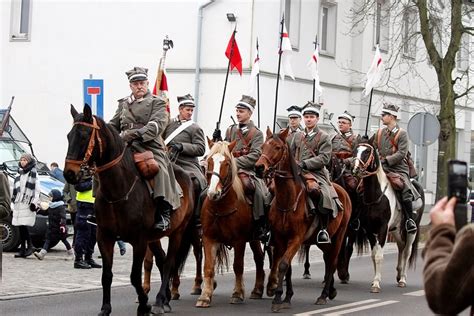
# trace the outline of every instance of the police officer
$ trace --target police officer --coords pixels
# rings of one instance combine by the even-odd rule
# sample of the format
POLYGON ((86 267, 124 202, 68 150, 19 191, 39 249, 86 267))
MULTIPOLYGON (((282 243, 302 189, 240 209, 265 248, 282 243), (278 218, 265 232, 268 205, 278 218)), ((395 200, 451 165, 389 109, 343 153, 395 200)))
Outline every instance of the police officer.
POLYGON ((300 168, 305 181, 307 191, 310 198, 308 204, 312 215, 316 215, 316 210, 318 210, 321 224, 320 229, 317 235, 317 242, 321 244, 330 243, 329 235, 326 229, 329 221, 329 216, 336 217, 340 204, 337 194, 330 182, 329 173, 325 166, 329 163, 331 152, 331 141, 329 135, 317 126, 321 105, 309 101, 302 110, 302 112, 305 128, 303 132, 298 132, 294 139, 292 150, 300 168), (316 201, 320 201, 318 205, 314 205, 316 201))
POLYGON ((200 126, 191 120, 195 106, 193 97, 189 94, 177 97, 179 113, 177 117, 171 120, 165 130, 163 136, 165 143, 168 147, 171 159, 188 173, 192 179, 196 195, 195 216, 198 224, 199 222, 200 212, 199 197, 207 186, 207 182, 205 178, 199 163, 198 157, 203 156, 205 152, 205 144, 204 133, 200 126))
POLYGON ((413 211, 413 202, 418 203, 420 195, 414 187, 409 179, 409 170, 406 158, 408 151, 408 139, 407 132, 397 124, 397 119, 399 115, 399 107, 393 104, 385 103, 382 110, 381 120, 385 127, 378 130, 373 137, 373 144, 378 150, 381 160, 382 167, 386 173, 393 172, 398 174, 403 177, 404 187, 399 193, 402 207, 407 217, 406 226, 407 233, 415 233, 417 229, 414 219, 416 215, 413 211))
MULTIPOLYGON (((253 216, 256 227, 256 238, 266 242, 267 232, 265 212, 265 207, 268 203, 269 194, 266 186, 263 180, 256 177, 254 167, 261 154, 261 147, 263 144, 263 134, 254 124, 251 118, 256 103, 255 99, 249 96, 243 95, 241 99, 236 106, 236 116, 239 123, 230 126, 226 131, 225 141, 230 142, 238 140, 232 152, 236 160, 239 176, 242 181, 246 194, 253 193, 253 216)), ((213 136, 220 136, 215 131, 213 136)))
POLYGON ((153 228, 164 231, 170 228, 170 217, 171 211, 177 209, 180 205, 180 198, 181 190, 175 179, 174 173, 170 162, 167 155, 165 146, 162 137, 164 130, 169 120, 169 114, 166 110, 165 99, 151 94, 148 88, 149 85, 146 68, 136 67, 126 72, 126 74, 130 83, 131 95, 118 100, 118 108, 114 116, 108 123, 121 132, 121 136, 126 143, 130 143, 133 151, 142 152, 147 150, 151 151, 159 166, 159 171, 154 180, 153 197, 156 203, 155 224, 153 228))
POLYGON ((288 123, 289 133, 287 139, 288 143, 291 144, 295 134, 298 132, 303 131, 303 129, 301 125, 302 116, 301 112, 301 108, 295 105, 288 107, 287 109, 288 113, 289 125, 288 123))

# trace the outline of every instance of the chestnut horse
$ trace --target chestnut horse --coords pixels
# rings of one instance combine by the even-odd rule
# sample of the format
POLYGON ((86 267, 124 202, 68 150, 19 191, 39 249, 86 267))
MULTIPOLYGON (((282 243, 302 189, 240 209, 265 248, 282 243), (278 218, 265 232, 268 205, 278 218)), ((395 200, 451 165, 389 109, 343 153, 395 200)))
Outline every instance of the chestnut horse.
POLYGON ((243 302, 245 296, 243 279, 244 257, 246 243, 249 242, 254 255, 254 259, 256 267, 256 276, 255 285, 250 297, 252 299, 261 299, 263 294, 265 276, 263 267, 264 261, 264 255, 259 241, 253 239, 254 228, 251 205, 246 201, 241 181, 237 173, 236 161, 231 153, 236 143, 219 142, 214 143, 208 139, 210 151, 207 160, 208 166, 207 170, 208 192, 201 210, 201 221, 203 232, 203 242, 205 258, 204 269, 204 283, 201 295, 197 301, 196 307, 210 307, 215 283, 214 279, 216 262, 221 263, 226 263, 227 255, 225 247, 234 247, 233 269, 236 276, 234 290, 229 303, 235 304, 243 302))
MULTIPOLYGON (((399 253, 398 254, 397 275, 396 279, 399 287, 406 287, 407 267, 414 265, 416 260, 419 236, 419 228, 415 234, 407 234, 405 227, 406 218, 394 191, 381 165, 377 150, 370 143, 362 143, 357 146, 357 154, 353 172, 363 178, 363 197, 361 203, 361 228, 358 232, 357 241, 360 253, 369 241, 370 244, 375 273, 370 292, 375 293, 380 293, 380 286, 384 247, 389 230, 396 241, 399 253)), ((424 207, 424 193, 422 188, 416 181, 412 182, 421 196, 421 206, 416 209, 417 215, 415 221, 418 229, 424 207)))
POLYGON ((90 107, 86 104, 83 114, 79 114, 72 105, 71 112, 74 122, 71 130, 68 134, 68 149, 64 172, 66 180, 73 184, 81 180, 85 168, 95 168, 99 180, 94 207, 97 220, 97 240, 102 258, 102 277, 103 299, 100 315, 110 315, 112 309, 110 300, 111 294, 113 251, 115 242, 118 238, 133 245, 133 260, 130 278, 138 296, 139 305, 137 309, 138 316, 148 314, 152 309, 148 302, 148 295, 144 292, 141 280, 143 261, 149 242, 158 240, 165 236, 169 237, 168 252, 162 266, 162 283, 153 306, 153 313, 164 314, 165 307, 169 307, 169 284, 170 276, 174 269, 184 265, 190 246, 190 222, 193 210, 193 196, 191 179, 181 168, 175 168, 175 175, 183 191, 180 208, 171 214, 171 228, 163 233, 153 229, 155 205, 145 181, 141 179, 133 159, 131 150, 123 141, 116 130, 108 125, 100 118, 92 115, 90 107))
MULTIPOLYGON (((291 277, 291 261, 303 244, 315 244, 317 228, 319 221, 318 215, 311 217, 307 215, 306 206, 306 188, 297 171, 297 166, 286 139, 288 135, 288 129, 283 130, 278 136, 267 129, 265 142, 262 147, 262 154, 256 165, 258 174, 273 174, 275 185, 275 195, 269 213, 269 219, 272 235, 272 243, 274 247, 274 261, 267 285, 267 294, 271 296, 275 295, 272 304, 272 311, 278 311, 283 308, 290 308, 293 291, 291 277), (283 279, 286 275, 286 297, 282 302, 283 286, 283 279)), ((346 191, 337 184, 333 184, 345 210, 339 212, 336 218, 330 220, 327 229, 331 239, 331 244, 317 245, 324 252, 325 272, 324 280, 325 284, 321 296, 317 299, 316 304, 327 304, 327 298, 332 299, 338 294, 334 286, 334 274, 337 264, 338 256, 351 214, 351 201, 346 191)))

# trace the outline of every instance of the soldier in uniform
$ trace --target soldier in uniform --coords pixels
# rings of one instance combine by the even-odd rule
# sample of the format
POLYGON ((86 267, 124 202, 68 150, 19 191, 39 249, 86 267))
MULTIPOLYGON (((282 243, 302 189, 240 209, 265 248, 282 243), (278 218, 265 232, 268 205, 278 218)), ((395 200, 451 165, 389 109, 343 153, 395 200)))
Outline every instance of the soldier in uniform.
POLYGON ((376 134, 372 137, 372 143, 378 150, 381 160, 381 165, 386 173, 392 172, 398 174, 402 177, 404 184, 404 188, 398 192, 402 207, 407 217, 406 226, 407 233, 415 233, 417 229, 414 219, 416 215, 414 211, 413 202, 418 205, 420 200, 420 195, 411 182, 409 178, 409 170, 406 158, 408 151, 408 136, 406 131, 398 126, 397 122, 397 118, 399 114, 399 107, 392 104, 384 103, 381 116, 382 123, 387 127, 379 129, 376 134))
POLYGON ((189 94, 177 97, 179 113, 177 117, 171 120, 165 130, 163 136, 165 143, 168 147, 171 159, 188 173, 193 181, 194 191, 196 194, 196 200, 195 211, 196 223, 199 223, 200 211, 199 198, 201 194, 208 186, 197 157, 203 156, 205 152, 205 145, 204 132, 196 123, 191 120, 195 106, 193 97, 189 94))
POLYGON ((320 218, 320 229, 317 235, 317 242, 321 244, 330 243, 329 235, 326 229, 329 221, 329 216, 337 217, 338 207, 342 208, 336 192, 331 184, 329 173, 325 166, 329 163, 331 152, 331 143, 330 136, 318 127, 317 123, 319 119, 320 105, 309 101, 302 110, 305 127, 304 132, 298 132, 294 139, 292 150, 300 168, 302 175, 305 180, 306 188, 309 196, 308 203, 311 215, 316 215, 316 209, 320 218))
POLYGON ((289 123, 288 127, 289 129, 289 133, 287 139, 288 143, 291 145, 292 142, 295 134, 298 132, 303 131, 303 129, 301 125, 302 116, 301 112, 301 108, 295 105, 294 105, 287 108, 288 114, 289 123))
MULTIPOLYGON (((268 190, 263 180, 256 177, 254 167, 261 154, 261 147, 264 141, 263 134, 254 124, 250 119, 255 108, 256 100, 249 96, 243 95, 241 100, 236 104, 236 116, 239 123, 230 126, 226 131, 225 140, 229 142, 237 140, 237 143, 233 150, 232 154, 236 159, 239 175, 245 190, 246 195, 253 194, 253 216, 257 229, 256 238, 265 241, 267 233, 265 209, 269 195, 268 190)), ((220 135, 219 129, 213 133, 213 139, 219 139, 220 135)))
POLYGON ((140 152, 148 150, 152 152, 159 166, 159 173, 154 177, 153 197, 156 203, 155 224, 153 228, 164 231, 169 229, 171 211, 180 207, 180 200, 181 190, 175 178, 172 166, 167 155, 165 146, 162 138, 162 134, 169 120, 169 115, 166 109, 165 99, 151 94, 148 88, 149 85, 146 68, 135 67, 131 70, 126 72, 129 81, 132 94, 119 100, 118 109, 109 124, 121 132, 121 136, 126 143, 130 143, 133 151, 140 152))

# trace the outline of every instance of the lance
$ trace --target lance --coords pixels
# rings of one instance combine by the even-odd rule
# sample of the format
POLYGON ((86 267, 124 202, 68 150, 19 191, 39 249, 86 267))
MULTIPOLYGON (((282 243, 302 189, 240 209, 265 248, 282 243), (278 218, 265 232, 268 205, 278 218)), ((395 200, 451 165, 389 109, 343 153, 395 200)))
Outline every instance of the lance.
POLYGON ((273 129, 273 133, 275 133, 276 118, 278 99, 278 91, 279 87, 280 71, 281 64, 282 50, 283 31, 284 23, 284 14, 283 14, 281 22, 280 40, 279 51, 278 68, 277 75, 276 92, 275 101, 274 114, 273 129))
MULTIPOLYGON (((313 77, 313 85, 312 100, 313 104, 315 101, 315 80, 313 77)), ((317 35, 316 34, 315 41, 313 43, 315 47, 315 51, 317 49, 318 43, 317 39, 317 35)), ((318 61, 315 62, 319 63, 319 59, 318 61)), ((313 59, 313 56, 312 57, 313 59)))
MULTIPOLYGON (((257 75, 257 108, 258 122, 258 127, 260 127, 260 99, 259 86, 260 70, 257 75)), ((257 51, 256 62, 259 62, 259 49, 258 38, 257 36, 256 43, 256 49, 257 51)))
MULTIPOLYGON (((234 50, 235 42, 236 26, 235 26, 232 37, 231 49, 230 52, 228 64, 225 81, 223 93, 220 110, 218 122, 216 124, 216 130, 219 130, 221 121, 222 114, 224 103, 226 90, 230 68, 232 58, 234 50)), ((214 139, 212 140, 215 142, 220 140, 214 139)))
POLYGON ((7 109, 4 114, 3 119, 0 126, 0 137, 4 136, 3 135, 3 132, 8 128, 8 124, 11 110, 14 100, 15 96, 12 96, 10 103, 7 109))

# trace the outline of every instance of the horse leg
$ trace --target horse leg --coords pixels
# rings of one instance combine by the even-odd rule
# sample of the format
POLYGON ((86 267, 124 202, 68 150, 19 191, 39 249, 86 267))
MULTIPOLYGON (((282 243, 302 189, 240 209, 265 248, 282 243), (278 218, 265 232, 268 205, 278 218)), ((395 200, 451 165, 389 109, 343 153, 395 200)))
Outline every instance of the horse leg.
POLYGON ((381 288, 380 286, 381 276, 381 272, 383 260, 383 248, 380 244, 378 238, 374 235, 369 234, 368 238, 371 245, 371 256, 373 263, 375 272, 373 281, 371 286, 370 293, 379 293, 381 288))
POLYGON ((323 258, 324 258, 325 266, 324 287, 321 294, 318 298, 315 303, 317 305, 323 305, 327 304, 328 298, 332 299, 338 294, 334 287, 334 273, 336 269, 337 261, 338 257, 337 244, 333 244, 331 247, 324 251, 323 258))
POLYGON ((110 315, 112 310, 111 303, 111 286, 113 275, 112 271, 113 259, 113 250, 115 243, 115 239, 108 236, 102 233, 101 229, 98 226, 97 233, 97 237, 98 245, 102 258, 102 276, 101 280, 103 291, 103 298, 101 310, 98 316, 110 315))
POLYGON ((304 246, 305 256, 304 271, 303 275, 303 279, 311 279, 311 275, 309 270, 310 266, 309 258, 310 250, 310 245, 306 245, 304 246))
POLYGON ((204 267, 204 279, 202 292, 196 303, 195 307, 210 307, 214 286, 215 266, 216 260, 216 256, 219 245, 216 241, 210 239, 203 235, 204 256, 205 254, 204 267))
POLYGON ((278 267, 281 259, 284 253, 284 243, 281 242, 275 238, 273 250, 273 264, 271 268, 270 274, 268 278, 267 289, 267 296, 272 297, 275 295, 275 291, 278 286, 278 267))
POLYGON ((292 266, 290 265, 287 270, 287 272, 285 276, 286 284, 286 294, 281 306, 282 309, 287 309, 291 308, 291 299, 294 293, 292 283, 292 266))
MULTIPOLYGON (((401 262, 401 266, 400 270, 397 274, 397 282, 398 282, 397 286, 402 288, 406 287, 407 270, 408 268, 409 263, 409 259, 411 255, 412 250, 412 246, 416 236, 416 234, 406 234, 406 242, 404 243, 402 252, 399 251, 398 257, 399 257, 398 261, 401 262), (399 275, 399 280, 398 277, 398 273, 399 275)), ((398 265, 397 267, 397 272, 398 270, 398 265)))
POLYGON ((231 297, 230 303, 233 304, 243 303, 245 296, 245 291, 243 279, 243 262, 245 250, 246 242, 235 243, 234 252, 234 257, 233 268, 235 276, 235 283, 233 293, 231 297))
MULTIPOLYGON (((272 311, 277 312, 283 308, 281 297, 283 293, 283 279, 286 274, 289 267, 294 256, 297 252, 302 242, 302 241, 297 239, 293 239, 288 241, 288 247, 285 253, 281 259, 278 265, 278 285, 275 291, 275 296, 272 303, 272 311)), ((287 302, 288 305, 291 302, 287 302)))
POLYGON ((146 253, 145 255, 143 267, 144 269, 144 277, 143 286, 144 292, 148 294, 150 291, 151 273, 153 265, 153 252, 147 247, 146 253))
POLYGON ((264 285, 265 274, 264 269, 264 254, 261 245, 260 241, 251 241, 250 246, 252 250, 255 264, 256 268, 256 276, 254 289, 253 289, 251 294, 250 299, 261 299, 263 295, 264 285))
POLYGON ((171 286, 171 300, 179 300, 180 296, 179 290, 180 282, 180 278, 179 273, 176 268, 173 273, 172 281, 171 286))
POLYGON ((131 282, 135 289, 138 296, 139 305, 137 309, 137 315, 146 315, 151 311, 151 307, 148 303, 148 296, 145 292, 142 286, 142 281, 141 279, 143 262, 147 248, 147 240, 143 239, 137 242, 133 247, 133 255, 132 270, 130 276, 131 282))
POLYGON ((203 255, 202 248, 202 241, 197 228, 193 233, 193 238, 192 243, 193 247, 193 251, 196 263, 196 274, 193 289, 192 287, 191 295, 200 295, 201 293, 201 285, 203 281, 202 272, 202 259, 203 255))
POLYGON ((352 255, 353 251, 353 246, 355 239, 355 232, 348 228, 347 236, 343 239, 343 244, 339 253, 337 270, 339 279, 340 279, 342 284, 347 284, 350 278, 349 267, 350 259, 352 255))

